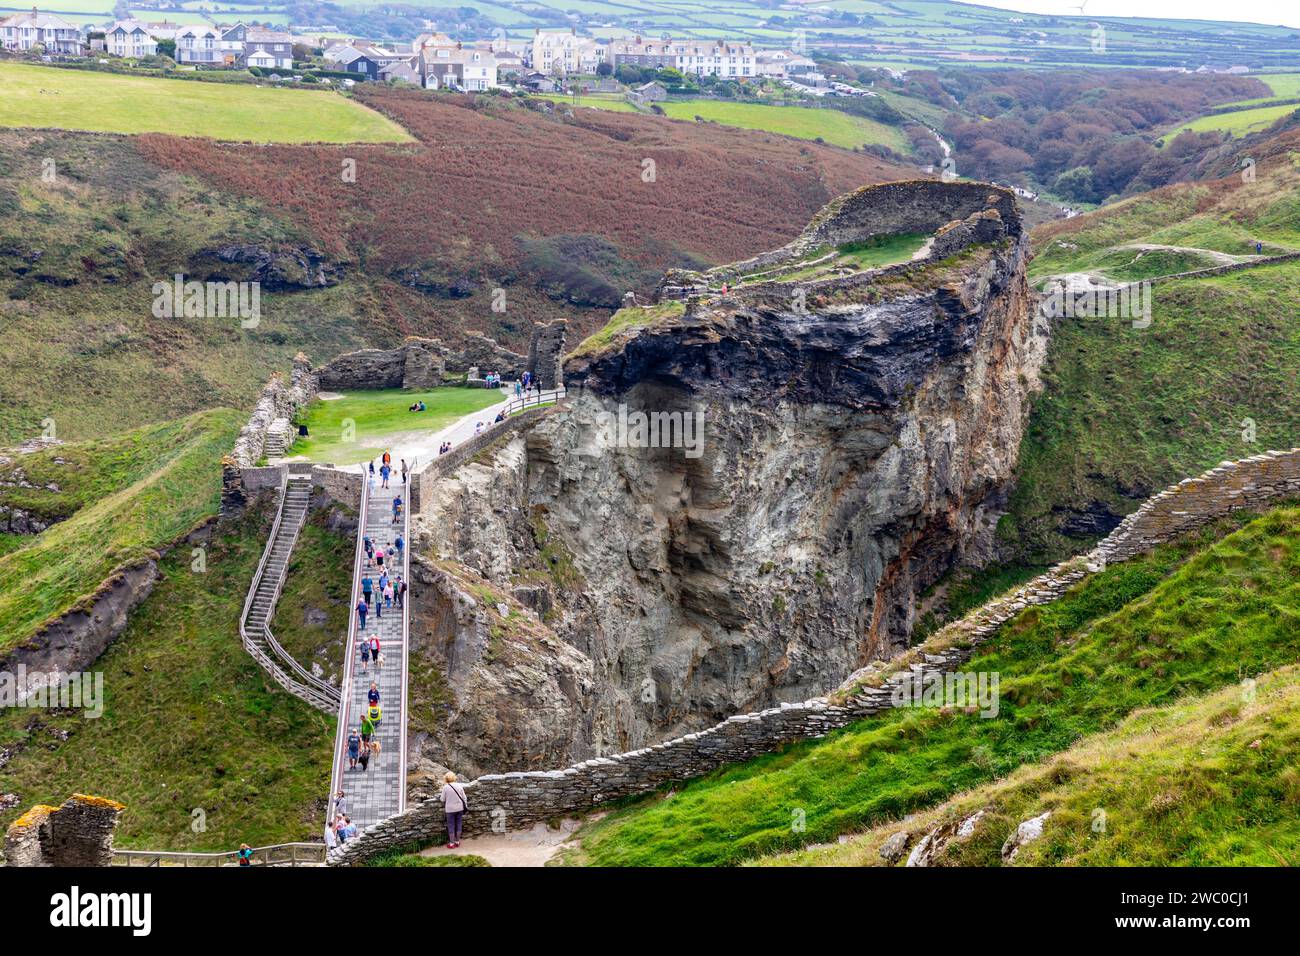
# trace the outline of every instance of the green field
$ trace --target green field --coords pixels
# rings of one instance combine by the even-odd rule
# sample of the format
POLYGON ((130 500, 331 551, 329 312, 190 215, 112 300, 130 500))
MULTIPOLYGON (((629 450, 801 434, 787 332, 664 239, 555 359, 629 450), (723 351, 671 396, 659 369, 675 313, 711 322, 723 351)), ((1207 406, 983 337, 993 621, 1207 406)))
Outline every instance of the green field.
MULTIPOLYGON (((1300 859, 1300 813, 1300 668, 1291 665, 1260 676, 1248 695, 1240 685, 1170 706, 1137 712, 1116 729, 1088 737, 1056 758, 1028 765, 1005 779, 974 790, 912 819, 906 827, 915 840, 938 825, 956 826, 983 810, 970 836, 948 846, 943 855, 944 866, 1007 866, 1000 851, 1007 836, 1023 821, 1051 812, 1041 838, 1021 848, 1014 866, 1295 866, 1300 859)), ((882 866, 881 846, 903 826, 895 820, 847 841, 765 858, 760 866, 882 866)))
POLYGON ((695 99, 660 103, 666 114, 675 119, 692 120, 698 117, 725 125, 772 132, 809 140, 820 140, 833 145, 849 148, 880 144, 905 154, 909 149, 906 138, 899 129, 862 117, 827 108, 783 107, 718 100, 695 99))
POLYGON ((422 392, 393 389, 346 393, 342 399, 316 401, 299 420, 308 426, 310 438, 296 440, 288 453, 292 456, 339 465, 353 464, 373 459, 384 451, 383 439, 417 430, 434 433, 448 426, 467 414, 503 401, 501 393, 493 389, 446 387, 422 392), (407 407, 418 400, 426 401, 427 411, 420 413, 409 412, 407 407))
POLYGON ((397 142, 409 140, 409 135, 390 119, 333 92, 164 79, 16 64, 0 64, 0 125, 129 133, 155 132, 229 140, 260 142, 397 142))
POLYGON ((599 95, 591 94, 575 97, 563 94, 536 94, 538 98, 545 99, 560 104, 589 108, 623 112, 637 112, 636 108, 622 96, 616 95, 599 95))
POLYGON ((1300 109, 1300 105, 1291 104, 1285 105, 1264 106, 1205 116, 1180 125, 1165 135, 1166 144, 1179 133, 1186 130, 1197 132, 1222 131, 1238 138, 1266 129, 1280 118, 1300 109))
POLYGON ((72 491, 67 507, 76 511, 0 560, 0 653, 25 640, 47 622, 63 614, 91 594, 119 568, 152 557, 215 512, 219 500, 221 476, 217 462, 231 447, 245 416, 231 409, 216 409, 77 447, 58 448, 25 456, 17 463, 26 473, 44 477, 44 482, 67 482, 72 491), (84 472, 82 477, 63 477, 70 469, 84 472), (59 457, 72 464, 58 464, 59 457))
MULTIPOLYGON (((1 828, 35 803, 60 804, 76 791, 105 796, 126 804, 114 842, 123 848, 211 851, 232 850, 242 842, 259 845, 320 839, 323 814, 321 803, 328 788, 335 720, 287 694, 240 647, 237 624, 245 594, 261 556, 270 519, 269 511, 251 512, 234 524, 222 526, 204 546, 205 571, 196 573, 190 546, 176 548, 160 562, 161 579, 114 643, 93 665, 103 676, 103 716, 89 720, 79 711, 0 709, 0 747, 15 751, 3 771, 4 791, 18 794, 19 805, 0 813, 1 828)), ((309 595, 320 578, 348 582, 353 546, 341 536, 314 529, 293 554, 312 568, 310 576, 290 572, 280 604, 287 611, 308 607, 325 613, 324 625, 308 625, 301 613, 276 615, 276 636, 297 648, 322 642, 331 627, 346 627, 348 598, 323 603, 309 595)), ((214 451, 203 458, 203 468, 219 482, 214 451)), ((215 509, 215 498, 201 502, 208 515, 215 509)))
MULTIPOLYGON (((1282 507, 1252 521, 1242 515, 1084 579, 1058 601, 1021 612, 964 669, 1000 674, 999 709, 995 718, 929 707, 893 710, 817 740, 799 743, 640 801, 580 830, 581 848, 571 861, 600 865, 732 865, 774 853, 833 840, 842 834, 899 818, 1067 750, 1083 737, 1115 727, 1139 708, 1171 706, 1189 695, 1210 693, 1294 662, 1300 650, 1300 630, 1293 626, 1300 609, 1300 507, 1282 507)), ((1163 848, 1169 856, 1195 859, 1199 849, 1185 840, 1163 848)), ((1205 855, 1206 862, 1227 862, 1234 857, 1232 848, 1205 855)), ((1296 815, 1273 811, 1274 818, 1287 819, 1294 840, 1296 815)), ((1237 829, 1249 832, 1258 822, 1239 819, 1237 829)))

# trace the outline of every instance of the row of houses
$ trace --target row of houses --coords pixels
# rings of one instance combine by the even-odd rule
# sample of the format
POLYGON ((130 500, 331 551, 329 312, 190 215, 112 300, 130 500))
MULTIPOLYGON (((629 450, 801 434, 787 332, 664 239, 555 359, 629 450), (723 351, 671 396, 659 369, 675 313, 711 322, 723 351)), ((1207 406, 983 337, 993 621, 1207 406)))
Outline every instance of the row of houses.
POLYGON ((57 15, 40 12, 34 7, 31 12, 16 14, 0 21, 0 45, 9 50, 23 52, 39 49, 48 54, 76 56, 94 52, 123 57, 144 57, 156 55, 159 39, 175 40, 175 60, 180 63, 214 66, 292 69, 292 37, 287 33, 238 23, 232 26, 183 25, 163 23, 147 23, 133 19, 114 21, 101 32, 93 29, 86 31, 57 15))

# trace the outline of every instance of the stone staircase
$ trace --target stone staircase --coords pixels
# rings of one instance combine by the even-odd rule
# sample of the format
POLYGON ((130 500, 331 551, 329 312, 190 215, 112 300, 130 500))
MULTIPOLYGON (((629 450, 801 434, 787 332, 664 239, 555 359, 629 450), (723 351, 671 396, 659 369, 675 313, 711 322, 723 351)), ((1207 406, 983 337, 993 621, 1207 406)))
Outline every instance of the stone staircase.
POLYGON ((274 419, 268 428, 264 450, 264 455, 268 460, 283 457, 293 442, 293 431, 290 419, 281 417, 274 419))
POLYGON ((245 648, 280 686, 311 705, 328 713, 337 713, 341 697, 339 690, 306 670, 276 641, 269 625, 286 577, 290 556, 307 513, 312 487, 310 478, 287 476, 283 488, 279 510, 260 565, 249 592, 240 624, 241 635, 245 648))

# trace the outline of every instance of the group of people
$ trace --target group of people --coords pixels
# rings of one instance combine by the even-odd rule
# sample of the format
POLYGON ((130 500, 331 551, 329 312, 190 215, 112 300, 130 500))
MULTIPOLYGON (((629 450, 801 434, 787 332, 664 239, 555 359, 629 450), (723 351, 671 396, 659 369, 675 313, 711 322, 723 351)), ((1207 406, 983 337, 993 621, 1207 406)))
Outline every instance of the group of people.
MULTIPOLYGON (((349 772, 359 767, 363 773, 367 770, 371 759, 377 760, 383 748, 377 737, 377 731, 382 719, 382 708, 380 702, 380 692, 376 681, 372 681, 367 694, 367 702, 363 710, 360 725, 352 727, 346 740, 349 772)), ((368 642, 362 641, 364 656, 368 642)))
POLYGON ((485 385, 488 388, 500 388, 502 383, 502 378, 500 374, 496 372, 491 372, 484 375, 485 385))
POLYGON ((408 411, 413 412, 422 412, 427 410, 426 404, 423 400, 419 400, 408 406, 408 411))
POLYGON ((438 452, 439 456, 443 455, 450 451, 452 447, 452 441, 445 441, 440 444, 438 452))
POLYGON ((358 829, 347 814, 347 801, 345 792, 341 788, 335 797, 333 813, 326 823, 324 837, 327 849, 333 849, 356 836, 358 829))
MULTIPOLYGON (((386 489, 390 487, 389 481, 394 472, 391 453, 386 450, 382 456, 378 472, 381 482, 380 487, 386 489)), ((371 491, 374 491, 374 481, 377 471, 375 463, 372 459, 368 466, 368 479, 371 491)), ((405 486, 408 472, 408 466, 404 459, 400 459, 400 470, 402 486, 405 486)))
POLYGON ((369 672, 369 663, 373 660, 377 671, 382 671, 384 660, 379 640, 377 634, 371 634, 368 638, 363 636, 358 642, 363 674, 369 672))

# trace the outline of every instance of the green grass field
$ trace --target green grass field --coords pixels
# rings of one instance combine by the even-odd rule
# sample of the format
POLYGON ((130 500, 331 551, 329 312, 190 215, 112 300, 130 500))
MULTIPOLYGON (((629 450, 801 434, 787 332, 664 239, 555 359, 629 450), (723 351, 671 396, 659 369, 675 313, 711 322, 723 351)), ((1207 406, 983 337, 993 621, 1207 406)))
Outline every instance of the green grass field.
POLYGON ((1055 758, 1027 765, 1006 778, 958 797, 903 824, 896 820, 840 843, 763 858, 759 866, 888 866, 879 854, 883 842, 902 829, 918 836, 939 825, 956 825, 983 810, 970 836, 949 845, 942 858, 946 866, 1001 866, 1003 842, 1021 822, 1051 812, 1041 838, 1021 848, 1014 866, 1295 866, 1300 858, 1300 668, 1291 665, 1258 677, 1254 686, 1235 686, 1169 706, 1138 711, 1116 728, 1087 738, 1055 758))
POLYGON ((660 103, 668 117, 692 121, 696 116, 725 125, 782 134, 808 140, 819 140, 845 148, 874 144, 884 145, 904 154, 910 149, 906 138, 899 129, 862 117, 827 108, 789 107, 716 100, 696 99, 660 103))
MULTIPOLYGON (((80 482, 74 477, 68 485, 75 489, 67 506, 80 509, 0 559, 0 653, 23 641, 45 623, 71 609, 98 588, 118 568, 154 555, 216 511, 220 493, 220 459, 231 447, 245 416, 231 409, 216 409, 67 450, 73 469, 83 468, 93 472, 80 482)), ((20 465, 48 478, 67 470, 52 463, 65 449, 57 448, 25 456, 20 465)))
POLYGON ((0 125, 129 133, 160 132, 174 135, 257 142, 403 142, 410 136, 391 120, 351 100, 331 92, 137 77, 21 64, 0 64, 0 125))
POLYGON ((315 402, 300 420, 308 426, 310 438, 296 440, 289 452, 291 456, 340 465, 352 464, 377 458, 384 450, 384 438, 416 430, 433 433, 446 427, 467 414, 503 401, 498 390, 457 387, 447 387, 421 392, 393 389, 346 393, 342 399, 315 402), (426 401, 427 411, 413 414, 407 407, 418 400, 426 401))
POLYGON ((563 94, 536 94, 537 98, 549 100, 558 104, 622 112, 637 112, 636 108, 623 97, 615 95, 581 95, 576 98, 572 96, 563 94))
MULTIPOLYGON (((237 617, 265 543, 270 512, 253 512, 219 531, 205 546, 205 572, 194 572, 190 547, 177 548, 160 562, 161 579, 118 638, 93 666, 104 679, 104 713, 94 720, 74 712, 11 708, 0 711, 0 747, 16 750, 3 770, 4 790, 19 795, 19 805, 0 814, 1 828, 35 803, 59 804, 75 791, 107 796, 127 804, 114 842, 124 848, 214 851, 235 849, 242 841, 255 845, 319 839, 329 778, 335 720, 287 694, 267 677, 239 644, 237 617)), ((348 581, 352 548, 336 534, 332 543, 314 531, 308 544, 314 576, 348 581)), ((311 577, 290 572, 280 603, 289 611, 309 605, 326 612, 326 627, 347 619, 346 597, 336 606, 310 597, 311 577)), ((305 622, 296 629, 286 614, 276 616, 277 635, 298 644, 313 639, 305 622)), ((219 479, 214 457, 207 456, 203 467, 219 479)))
MULTIPOLYGON (((1294 662, 1300 650, 1300 506, 1278 508, 1254 520, 1239 516, 1089 577, 1055 603, 1026 610, 1006 625, 964 670, 1000 674, 1000 712, 993 718, 932 708, 896 710, 860 722, 845 730, 722 770, 663 795, 643 799, 579 831, 582 846, 571 861, 599 865, 732 865, 770 854, 834 840, 837 836, 931 807, 957 793, 1002 778, 1020 766, 1050 759, 1089 735, 1115 727, 1137 709, 1172 705, 1189 695, 1209 693, 1294 662)), ((1176 843, 1168 855, 1184 859, 1194 850, 1176 843)))
POLYGON ((1180 132, 1187 130, 1198 132, 1220 131, 1229 133, 1233 137, 1238 138, 1266 129, 1280 118, 1300 109, 1296 104, 1284 105, 1264 106, 1205 116, 1180 125, 1166 134, 1164 141, 1166 144, 1180 132))

